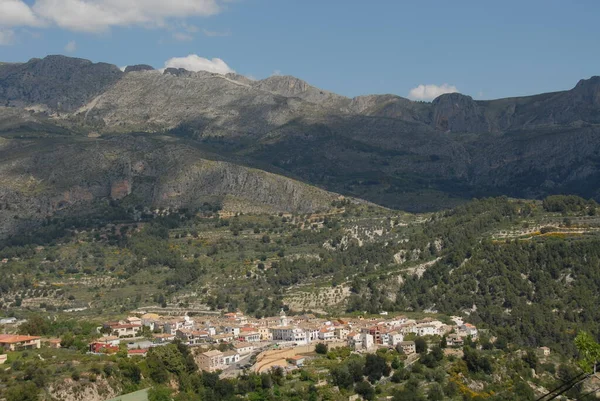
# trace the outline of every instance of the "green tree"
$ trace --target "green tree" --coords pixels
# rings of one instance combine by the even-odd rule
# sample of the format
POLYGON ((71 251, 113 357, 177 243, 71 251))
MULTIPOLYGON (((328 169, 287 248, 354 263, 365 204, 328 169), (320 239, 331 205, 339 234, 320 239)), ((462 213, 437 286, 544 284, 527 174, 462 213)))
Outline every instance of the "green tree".
POLYGON ((420 337, 417 337, 415 340, 415 344, 416 352, 420 354, 427 352, 427 343, 424 338, 420 337))
POLYGON ((360 395, 366 400, 370 401, 375 399, 375 391, 373 387, 366 381, 362 381, 356 384, 354 389, 356 393, 360 395))
POLYGON ((324 343, 319 343, 315 345, 315 351, 316 353, 324 355, 327 354, 328 350, 328 345, 324 343))
POLYGON ((34 383, 30 382, 25 382, 10 388, 6 393, 6 401, 38 401, 38 397, 39 391, 37 387, 34 383))
POLYGON ((582 369, 589 372, 593 370, 596 363, 600 362, 600 344, 597 343, 590 334, 582 330, 575 338, 575 344, 578 350, 580 359, 579 364, 582 369))
POLYGON ((172 391, 170 389, 166 387, 161 386, 159 387, 154 387, 148 390, 148 401, 171 401, 172 399, 171 395, 172 391))

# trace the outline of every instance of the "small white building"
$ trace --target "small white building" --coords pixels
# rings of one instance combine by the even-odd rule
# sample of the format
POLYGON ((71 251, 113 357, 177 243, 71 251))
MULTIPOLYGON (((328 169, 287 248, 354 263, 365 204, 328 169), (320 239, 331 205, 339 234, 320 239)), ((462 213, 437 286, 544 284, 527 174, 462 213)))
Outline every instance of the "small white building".
POLYGON ((252 344, 243 342, 237 342, 233 344, 234 348, 234 352, 235 351, 240 355, 245 355, 253 352, 255 348, 256 347, 252 344))
POLYGON ((240 328, 238 327, 230 326, 226 326, 224 330, 225 333, 230 334, 234 336, 238 336, 240 333, 240 328))
POLYGON ((236 363, 239 362, 240 358, 240 354, 236 351, 232 350, 233 351, 229 351, 223 352, 223 363, 228 366, 236 363))
POLYGON ((398 343, 400 343, 404 340, 404 336, 396 331, 393 331, 388 333, 388 344, 395 347, 398 343))
POLYGON ((318 338, 325 341, 332 340, 335 338, 335 331, 328 328, 321 328, 323 329, 319 330, 318 338))

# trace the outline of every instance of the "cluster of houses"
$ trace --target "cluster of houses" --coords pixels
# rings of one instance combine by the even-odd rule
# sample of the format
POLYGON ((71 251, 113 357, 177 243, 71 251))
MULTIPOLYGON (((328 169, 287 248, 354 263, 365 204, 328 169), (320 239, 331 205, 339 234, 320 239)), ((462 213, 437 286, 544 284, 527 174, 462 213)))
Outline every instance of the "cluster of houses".
POLYGON ((366 319, 362 318, 336 319, 330 320, 317 317, 311 314, 288 317, 282 309, 279 316, 259 319, 249 318, 239 312, 226 314, 221 317, 200 317, 195 319, 187 316, 175 317, 150 313, 129 317, 122 321, 105 323, 99 330, 107 335, 90 344, 90 352, 96 353, 117 352, 119 348, 119 343, 129 338, 138 338, 143 332, 152 334, 152 340, 141 343, 129 342, 129 354, 144 356, 148 348, 169 343, 176 339, 189 346, 206 346, 214 348, 221 344, 228 344, 228 351, 211 350, 197 355, 197 361, 202 369, 210 371, 218 370, 239 362, 242 357, 253 352, 259 343, 276 343, 281 346, 305 345, 310 343, 331 341, 344 342, 354 350, 370 350, 380 346, 401 347, 407 355, 415 352, 415 342, 403 340, 410 334, 418 336, 447 336, 448 346, 461 346, 467 336, 477 339, 478 333, 476 326, 466 323, 448 325, 433 319, 413 320, 402 316, 366 319))

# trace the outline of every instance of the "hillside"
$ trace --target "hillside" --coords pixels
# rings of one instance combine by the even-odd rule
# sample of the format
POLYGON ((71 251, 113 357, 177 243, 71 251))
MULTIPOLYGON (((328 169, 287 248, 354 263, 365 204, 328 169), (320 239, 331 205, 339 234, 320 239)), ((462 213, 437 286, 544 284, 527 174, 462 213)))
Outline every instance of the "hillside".
POLYGON ((415 102, 393 95, 372 95, 349 99, 314 87, 294 77, 277 75, 257 82, 233 73, 227 75, 171 69, 161 72, 146 66, 135 66, 123 74, 114 66, 58 56, 50 56, 20 64, 3 65, 0 71, 0 101, 10 107, 0 110, 0 135, 7 137, 66 135, 70 138, 137 133, 168 135, 176 140, 193 141, 198 148, 225 160, 288 176, 336 193, 367 200, 389 207, 412 211, 432 211, 454 206, 475 197, 504 195, 526 198, 540 198, 550 194, 573 193, 589 198, 600 199, 598 183, 600 178, 599 77, 582 80, 571 90, 518 98, 478 101, 461 94, 442 95, 431 103, 415 102))
POLYGON ((3 139, 0 143, 0 232, 3 236, 19 233, 56 216, 84 216, 93 213, 110 201, 115 202, 121 201, 132 208, 197 208, 206 203, 216 205, 228 212, 302 213, 328 209, 332 201, 339 196, 285 177, 225 161, 220 158, 197 149, 194 145, 167 137, 151 137, 131 135, 105 138, 74 138, 54 135, 45 138, 25 139, 3 139))

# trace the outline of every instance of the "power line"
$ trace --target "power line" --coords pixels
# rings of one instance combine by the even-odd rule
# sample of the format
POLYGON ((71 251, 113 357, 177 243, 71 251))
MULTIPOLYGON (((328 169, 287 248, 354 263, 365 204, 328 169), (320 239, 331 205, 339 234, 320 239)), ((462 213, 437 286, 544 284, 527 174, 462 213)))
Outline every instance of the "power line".
POLYGON ((593 374, 588 374, 580 380, 572 384, 554 395, 550 398, 549 398, 545 401, 549 401, 554 399, 561 395, 572 388, 576 385, 584 381, 589 378, 593 374))
POLYGON ((599 387, 595 389, 587 393, 586 393, 577 399, 576 401, 580 401, 582 400, 589 395, 593 394, 594 393, 599 391, 600 389, 600 387, 599 387))
POLYGON ((570 379, 556 388, 539 397, 534 401, 541 401, 545 398, 551 395, 557 391, 561 391, 560 393, 553 397, 545 401, 553 400, 557 396, 568 390, 577 384, 581 381, 586 380, 589 375, 585 373, 580 373, 580 374, 570 379), (562 389, 566 386, 566 389, 562 389), (584 375, 585 377, 581 379, 584 375), (582 379, 579 381, 576 380, 582 379))

